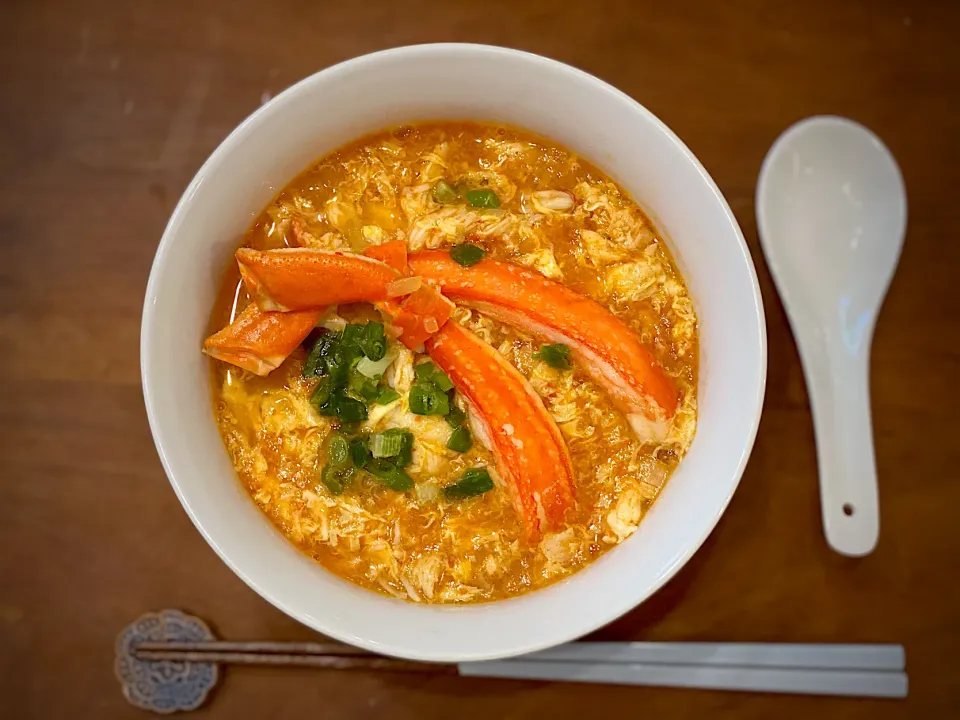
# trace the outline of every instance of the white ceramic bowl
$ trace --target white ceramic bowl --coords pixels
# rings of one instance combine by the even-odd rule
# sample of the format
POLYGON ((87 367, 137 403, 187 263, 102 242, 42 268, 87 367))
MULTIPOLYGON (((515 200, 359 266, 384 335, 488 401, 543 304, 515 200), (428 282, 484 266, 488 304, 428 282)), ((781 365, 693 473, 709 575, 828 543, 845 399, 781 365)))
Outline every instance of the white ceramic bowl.
POLYGON ((758 425, 765 383, 766 343, 761 298, 752 262, 737 222, 710 176, 675 135, 637 102, 596 78, 568 66, 530 54, 487 46, 441 44, 401 48, 361 57, 317 73, 285 91, 246 119, 206 161, 180 200, 162 238, 149 279, 142 322, 141 355, 144 396, 152 432, 166 472, 187 513, 216 552, 251 588, 290 616, 327 635, 381 653, 432 661, 463 661, 512 656, 568 641, 606 624, 645 600, 683 566, 712 530, 734 492, 748 458, 758 425), (365 134, 405 122, 443 118, 493 121, 525 128, 552 139, 604 169, 647 210, 668 240, 693 296, 700 321, 699 427, 691 449, 634 536, 564 582, 508 601, 462 607, 417 605, 387 598, 342 581, 293 548, 257 508, 237 479, 213 419, 208 361, 199 351, 223 270, 245 230, 279 190, 315 159, 365 134))

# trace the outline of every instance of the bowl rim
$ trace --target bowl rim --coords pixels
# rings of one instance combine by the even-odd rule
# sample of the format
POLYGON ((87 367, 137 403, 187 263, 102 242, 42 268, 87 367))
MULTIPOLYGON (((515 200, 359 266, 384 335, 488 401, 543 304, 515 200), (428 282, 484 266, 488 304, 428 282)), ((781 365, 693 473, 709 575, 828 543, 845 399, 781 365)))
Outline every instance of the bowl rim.
MULTIPOLYGON (((192 523, 223 562, 249 587, 283 613, 317 631, 339 640, 374 652, 417 660, 449 662, 477 661, 525 654, 574 640, 599 629, 642 604, 670 581, 701 547, 717 525, 738 487, 755 443, 761 418, 767 375, 767 334, 764 309, 756 269, 740 225, 715 182, 697 158, 672 130, 642 104, 622 91, 588 72, 551 58, 517 49, 474 43, 425 43, 386 49, 358 56, 317 71, 293 84, 259 107, 238 124, 206 159, 184 191, 167 222, 153 260, 146 288, 141 324, 140 347, 141 382, 146 412, 155 447, 169 482, 192 523), (745 400, 753 405, 751 425, 727 493, 699 534, 647 588, 639 599, 634 595, 607 604, 603 610, 592 613, 590 621, 578 623, 572 630, 559 627, 551 640, 518 643, 497 653, 419 652, 408 647, 394 647, 373 639, 348 634, 330 626, 317 616, 306 618, 270 588, 253 579, 243 572, 201 522, 173 474, 163 439, 163 421, 157 415, 154 398, 157 389, 151 387, 152 359, 149 350, 155 319, 155 296, 163 265, 174 243, 187 208, 201 185, 223 158, 234 152, 256 125, 272 113, 280 112, 296 96, 336 75, 352 72, 365 66, 410 56, 441 56, 459 52, 469 52, 538 64, 558 74, 565 74, 627 103, 670 142, 694 168, 721 208, 738 245, 730 250, 742 256, 749 275, 758 344, 743 351, 756 354, 758 372, 755 385, 745 400)), ((489 608, 497 601, 481 604, 489 608)), ((426 605, 426 609, 446 606, 426 605)))

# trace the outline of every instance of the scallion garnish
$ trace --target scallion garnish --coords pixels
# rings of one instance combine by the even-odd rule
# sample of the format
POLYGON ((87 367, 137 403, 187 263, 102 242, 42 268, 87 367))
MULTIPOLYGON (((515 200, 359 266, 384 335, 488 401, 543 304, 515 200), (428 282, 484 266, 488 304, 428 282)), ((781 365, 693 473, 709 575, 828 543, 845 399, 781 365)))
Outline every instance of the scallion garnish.
POLYGON ((326 358, 330 353, 335 345, 339 342, 339 333, 324 333, 316 342, 310 352, 302 370, 302 374, 304 378, 310 378, 322 375, 326 373, 326 358))
POLYGON ((447 415, 450 410, 450 403, 447 394, 431 383, 417 383, 412 386, 409 396, 409 408, 414 414, 425 415, 447 415))
POLYGON ((402 491, 408 490, 413 487, 413 481, 401 468, 385 459, 381 459, 373 458, 367 465, 365 469, 379 481, 393 490, 402 491))
POLYGON ((348 324, 342 329, 340 342, 344 345, 355 347, 360 347, 360 342, 365 333, 365 325, 357 324, 348 324))
POLYGON ((441 179, 436 182, 432 190, 432 196, 435 201, 442 204, 447 204, 455 202, 458 197, 456 190, 449 184, 445 180, 441 179))
POLYGON ((469 267, 477 263, 482 260, 486 253, 484 249, 476 245, 468 243, 461 243, 452 246, 450 253, 451 257, 455 262, 464 267, 469 267))
POLYGON ((359 340, 359 347, 367 359, 374 361, 380 361, 386 354, 387 343, 384 324, 377 322, 369 322, 364 327, 364 332, 362 336, 359 340))
POLYGON ((369 403, 374 401, 379 397, 380 389, 376 381, 367 377, 360 373, 355 369, 351 374, 348 383, 348 389, 357 397, 369 403))
POLYGON ((469 429, 462 425, 454 429, 446 445, 447 448, 456 452, 463 453, 467 452, 472 447, 472 438, 469 429))
POLYGON ((386 355, 378 361, 374 361, 367 357, 361 358, 357 364, 356 370, 365 376, 371 378, 377 378, 383 375, 385 371, 394 360, 394 355, 386 355))
POLYGON ((349 423, 354 422, 360 422, 367 419, 368 413, 366 405, 360 401, 345 395, 331 396, 331 400, 336 399, 336 416, 343 422, 349 423))
POLYGON ((342 493, 346 482, 357 472, 353 466, 337 467, 331 464, 327 464, 324 468, 321 474, 321 480, 331 493, 336 495, 342 493))
POLYGON ((458 499, 476 496, 493 489, 494 484, 486 468, 473 468, 466 471, 457 482, 449 486, 443 488, 443 494, 449 498, 458 499))
POLYGON ((454 385, 450 378, 443 371, 436 369, 432 379, 433 384, 442 391, 447 392, 454 389, 454 385))
MULTIPOLYGON (((360 423, 368 419, 368 403, 387 405, 399 399, 399 393, 392 388, 380 385, 382 374, 393 358, 387 358, 387 340, 383 323, 372 322, 364 324, 347 324, 342 331, 323 333, 311 349, 303 369, 304 378, 318 378, 311 395, 311 402, 320 414, 338 419, 338 432, 331 435, 321 456, 325 460, 320 480, 334 495, 343 492, 345 484, 359 469, 365 470, 386 486, 399 491, 410 489, 414 481, 402 470, 412 462, 413 434, 408 430, 397 428, 374 434, 371 438, 355 436, 360 430, 360 423)), ((422 395, 419 405, 426 414, 446 414, 449 410, 449 397, 437 386, 453 387, 446 375, 430 363, 429 367, 419 370, 418 377, 423 377, 414 385, 422 395)))
POLYGON ((552 344, 541 346, 540 351, 533 356, 542 360, 552 367, 563 370, 567 370, 571 368, 569 357, 571 353, 571 349, 565 344, 552 344))
POLYGON ((332 388, 332 384, 328 376, 319 377, 319 382, 313 391, 310 397, 310 401, 313 406, 318 409, 325 405, 329 399, 332 388))
POLYGON ((331 392, 327 394, 327 400, 321 404, 315 406, 318 412, 321 416, 332 417, 336 417, 338 414, 338 400, 340 396, 331 392))
POLYGON ((429 361, 417 365, 414 369, 416 380, 422 383, 430 383, 445 392, 453 389, 454 385, 448 376, 431 362, 429 361))
POLYGON ((360 360, 361 352, 358 347, 337 343, 325 357, 326 371, 335 387, 343 387, 348 381, 350 372, 360 360))
POLYGON ((335 433, 330 436, 327 451, 327 456, 328 464, 338 467, 343 466, 350 462, 349 442, 341 433, 335 433))
POLYGON ((393 428, 381 432, 375 433, 371 436, 369 446, 371 453, 374 458, 391 458, 400 455, 404 445, 404 438, 409 435, 412 442, 412 434, 406 430, 397 428, 393 428))
POLYGON ((400 396, 398 392, 392 388, 386 387, 381 387, 375 403, 382 406, 388 405, 397 400, 400 396))
POLYGON ((437 367, 429 361, 415 365, 414 370, 415 377, 417 381, 426 382, 430 382, 437 367))
POLYGON ((445 418, 448 423, 452 428, 456 428, 462 424, 466 419, 466 413, 454 404, 451 404, 450 411, 445 418))
POLYGON ((477 189, 467 191, 465 195, 469 205, 478 208, 491 208, 495 209, 500 207, 500 202, 498 197, 494 191, 490 189, 477 189))
POLYGON ((402 437, 401 447, 400 451, 394 459, 394 462, 398 467, 403 468, 407 467, 412 462, 413 440, 413 434, 410 432, 405 432, 402 437))
POLYGON ((363 439, 358 437, 351 440, 349 444, 349 449, 352 462, 356 467, 361 469, 365 467, 371 456, 366 443, 363 439))

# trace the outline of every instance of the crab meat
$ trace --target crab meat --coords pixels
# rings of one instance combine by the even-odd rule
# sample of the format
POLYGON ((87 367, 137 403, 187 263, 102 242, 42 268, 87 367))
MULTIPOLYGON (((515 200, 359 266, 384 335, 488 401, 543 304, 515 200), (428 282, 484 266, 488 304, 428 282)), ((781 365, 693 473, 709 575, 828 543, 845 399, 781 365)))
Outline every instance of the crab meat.
POLYGON ((373 245, 364 250, 363 254, 368 257, 385 263, 402 273, 406 271, 407 259, 407 249, 405 241, 401 240, 396 240, 377 245, 373 245))
POLYGON ((341 303, 382 301, 388 297, 387 287, 400 276, 399 272, 385 263, 359 254, 346 254, 310 248, 288 248, 264 251, 240 247, 236 256, 246 288, 262 311, 287 311, 315 309, 341 303))
MULTIPOLYGON (((237 366, 261 376, 266 375, 278 367, 305 338, 316 325, 325 312, 326 308, 287 313, 262 312, 255 303, 251 303, 233 322, 204 341, 203 352, 214 358, 237 366)), ((290 221, 294 242, 301 247, 309 246, 313 238, 305 228, 301 217, 295 217, 290 221)))
POLYGON ((415 349, 423 344, 429 337, 437 332, 450 318, 455 308, 454 304, 433 287, 424 285, 404 299, 402 303, 381 303, 378 307, 392 316, 392 324, 402 329, 399 339, 410 349, 415 349))
POLYGON ((206 339, 203 344, 203 352, 214 358, 237 366, 261 376, 265 375, 277 368, 304 339, 315 326, 325 310, 321 309, 282 313, 262 311, 252 302, 230 325, 206 339))
MULTIPOLYGON (((204 352, 218 359, 238 366, 264 376, 277 367, 305 338, 323 315, 324 308, 284 312, 260 310, 254 302, 231 325, 207 339, 203 346, 204 352)), ((401 324, 406 323, 414 333, 400 339, 416 348, 449 318, 454 305, 431 288, 420 288, 403 302, 386 300, 376 304, 387 312, 398 313, 401 307, 406 307, 401 324)), ((369 278, 370 268, 363 256, 332 253, 320 250, 307 253, 308 260, 299 259, 295 264, 302 270, 303 264, 315 262, 318 253, 324 262, 332 262, 326 269, 316 271, 326 273, 330 266, 337 268, 337 278, 328 278, 329 283, 354 287, 357 279, 369 278)), ((401 240, 368 249, 364 254, 394 267, 399 269, 406 266, 406 249, 401 240)), ((276 303, 255 271, 245 270, 241 260, 241 268, 247 288, 261 287, 261 300, 276 303)), ((391 294, 390 286, 411 278, 400 278, 396 272, 384 273, 381 267, 375 271, 390 279, 383 287, 384 294, 391 294)), ((293 292, 294 285, 287 286, 281 269, 271 265, 270 277, 273 282, 280 281, 285 293, 293 292)), ((309 240, 298 218, 292 225, 295 241, 302 246, 309 240)), ((264 253, 242 253, 245 260, 261 264, 264 253)), ((302 293, 297 289, 296 300, 303 304, 302 293)), ((360 301, 372 300, 366 296, 353 299, 360 301)), ((375 286, 375 295, 380 292, 380 285, 375 286)))
POLYGON ((450 378, 456 388, 469 402, 476 419, 484 427, 483 435, 489 440, 499 474, 511 494, 531 540, 560 525, 574 501, 573 471, 568 451, 556 424, 524 377, 490 345, 457 323, 448 322, 426 342, 426 348, 432 359, 450 378))
POLYGON ((677 388, 642 343, 637 334, 608 310, 593 300, 539 274, 513 264, 487 259, 469 267, 458 265, 446 251, 425 251, 409 256, 409 271, 434 284, 448 297, 459 303, 474 307, 496 319, 519 328, 552 343, 565 343, 578 356, 584 369, 604 387, 625 413, 635 431, 646 441, 656 442, 666 436, 669 420, 676 411, 678 399, 677 388))

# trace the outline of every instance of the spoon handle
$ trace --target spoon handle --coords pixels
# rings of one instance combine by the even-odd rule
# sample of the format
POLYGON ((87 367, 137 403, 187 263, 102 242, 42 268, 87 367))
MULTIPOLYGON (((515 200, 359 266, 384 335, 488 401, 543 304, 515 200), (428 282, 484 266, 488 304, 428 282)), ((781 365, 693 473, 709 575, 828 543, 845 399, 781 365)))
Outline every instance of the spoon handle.
POLYGON ((823 525, 827 541, 834 550, 848 556, 868 555, 876 546, 879 530, 878 492, 871 419, 869 387, 869 342, 861 342, 855 350, 847 348, 840 339, 818 337, 815 341, 804 343, 801 351, 811 401, 817 449, 823 525))

